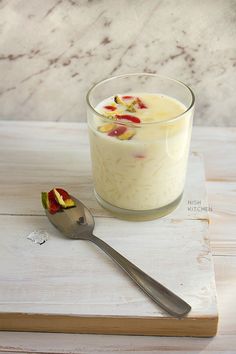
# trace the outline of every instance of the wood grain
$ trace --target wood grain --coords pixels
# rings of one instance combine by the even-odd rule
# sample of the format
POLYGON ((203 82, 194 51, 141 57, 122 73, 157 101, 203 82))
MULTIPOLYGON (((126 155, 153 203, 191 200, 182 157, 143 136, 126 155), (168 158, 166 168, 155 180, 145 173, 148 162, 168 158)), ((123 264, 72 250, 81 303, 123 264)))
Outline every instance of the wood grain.
MULTIPOLYGON (((34 333, 0 332, 0 352, 26 352, 63 353, 67 352, 76 353, 106 353, 115 351, 126 352, 153 352, 162 353, 166 351, 190 353, 216 353, 221 352, 234 354, 236 346, 236 325, 235 320, 236 316, 234 303, 236 284, 236 259, 234 251, 236 247, 235 230, 235 200, 233 196, 235 192, 236 172, 236 128, 229 128, 195 127, 193 132, 192 149, 203 154, 205 162, 209 203, 214 210, 210 214, 210 237, 214 258, 219 311, 220 317, 218 335, 210 339, 172 338, 156 337, 87 335, 34 333)), ((61 124, 36 122, 36 123, 1 122, 1 135, 0 148, 5 152, 14 150, 14 140, 17 150, 35 150, 45 150, 44 143, 37 147, 46 130, 54 132, 48 144, 52 150, 55 141, 61 141, 63 148, 68 146, 65 142, 65 137, 60 131, 70 134, 73 142, 71 146, 72 150, 75 145, 77 124, 61 124), (36 135, 38 141, 33 141, 36 135), (26 140, 31 136, 30 142, 26 140)), ((6 159, 2 159, 0 154, 0 164, 1 172, 10 165, 6 154, 6 159)), ((6 179, 11 177, 9 173, 2 182, 7 185, 6 179)), ((14 186, 14 181, 9 183, 9 187, 14 186)), ((16 165, 17 161, 12 160, 12 165, 16 165)), ((19 191, 15 190, 16 196, 19 191)), ((3 196, 5 188, 2 189, 3 196)))
MULTIPOLYGON (((62 145, 56 133, 56 128, 49 125, 43 134, 38 134, 38 144, 30 129, 22 133, 18 128, 17 135, 27 137, 17 146, 17 139, 9 141, 7 137, 2 150, 2 159, 9 167, 0 178, 3 184, 6 180, 5 190, 6 194, 1 196, 1 211, 5 216, 0 217, 0 225, 7 237, 2 237, 1 241, 0 276, 2 288, 0 299, 0 329, 42 330, 71 332, 149 334, 212 336, 216 333, 217 319, 216 299, 213 269, 207 234, 209 222, 202 160, 197 153, 192 153, 189 166, 185 195, 180 207, 170 215, 160 220, 139 223, 122 221, 115 219, 100 207, 94 198, 89 160, 89 149, 85 125, 77 125, 77 146, 74 150, 62 149, 62 145), (142 269, 181 296, 192 305, 192 310, 188 317, 177 322, 160 309, 137 288, 102 252, 95 250, 94 246, 82 241, 71 242, 64 238, 48 223, 40 202, 40 190, 48 190, 54 185, 61 185, 67 182, 66 189, 76 196, 80 195, 83 202, 88 205, 96 216, 101 216, 96 221, 95 234, 105 240, 142 269), (34 229, 40 228, 50 231, 50 241, 38 249, 25 238, 34 229), (196 211, 192 203, 196 201, 200 203, 196 211), (27 150, 25 144, 33 146, 32 150, 27 150), (162 326, 157 322, 162 320, 166 323, 162 326), (50 144, 52 135, 55 144, 50 144), (33 206, 29 210, 29 202, 33 206)), ((67 131, 65 143, 69 141, 73 144, 74 128, 73 133, 67 131)), ((60 134, 64 137, 62 130, 60 134)))
POLYGON ((0 332, 0 348, 3 352, 32 353, 56 353, 61 354, 70 353, 74 354, 89 353, 111 353, 115 352, 128 353, 132 353, 136 352, 143 353, 184 353, 188 354, 207 353, 225 353, 234 354, 236 346, 236 328, 235 323, 236 313, 235 300, 236 278, 236 257, 216 256, 214 260, 217 284, 218 303, 220 320, 217 336, 210 338, 169 337, 145 336, 129 336, 73 334, 43 333, 0 332))
MULTIPOLYGON (((0 196, 0 214, 19 215, 44 215, 39 196, 41 191, 49 190, 56 185, 66 188, 74 195, 83 201, 91 210, 93 215, 111 217, 110 213, 104 209, 96 202, 93 191, 93 187, 91 173, 91 166, 86 125, 72 123, 68 124, 62 123, 56 125, 52 123, 38 123, 37 127, 32 123, 17 124, 17 127, 12 134, 11 126, 11 122, 6 123, 0 121, 0 126, 4 132, 1 142, 1 154, 0 165, 2 172, 0 176, 0 182, 4 189, 0 196)), ((197 178, 205 179, 204 171, 202 168, 202 162, 199 158, 199 154, 193 152, 190 161, 186 186, 186 192, 182 203, 177 212, 172 213, 168 218, 208 219, 208 215, 204 209, 208 205, 205 191, 200 187, 198 183, 194 183, 195 189, 192 188, 193 181, 197 178), (202 203, 200 210, 195 211, 188 202, 201 201, 202 203)))

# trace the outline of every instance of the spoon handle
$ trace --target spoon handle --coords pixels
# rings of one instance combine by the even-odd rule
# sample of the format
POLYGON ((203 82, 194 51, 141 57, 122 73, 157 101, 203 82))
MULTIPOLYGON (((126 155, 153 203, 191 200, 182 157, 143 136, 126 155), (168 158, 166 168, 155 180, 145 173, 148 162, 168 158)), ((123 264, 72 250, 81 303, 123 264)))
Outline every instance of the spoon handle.
POLYGON ((132 279, 150 298, 166 311, 173 316, 181 317, 187 314, 191 309, 190 305, 183 300, 168 289, 145 273, 119 253, 106 243, 104 241, 93 235, 89 240, 96 244, 100 248, 116 262, 132 279))

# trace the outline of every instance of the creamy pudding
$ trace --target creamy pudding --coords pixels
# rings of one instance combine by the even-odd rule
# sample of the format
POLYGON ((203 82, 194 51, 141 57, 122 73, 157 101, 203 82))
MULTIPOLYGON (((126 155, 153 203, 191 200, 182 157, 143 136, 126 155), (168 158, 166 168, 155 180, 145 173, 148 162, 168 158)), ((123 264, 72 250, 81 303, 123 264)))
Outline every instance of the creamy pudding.
POLYGON ((100 202, 102 201, 114 207, 134 211, 145 211, 158 209, 166 206, 181 198, 184 187, 191 132, 191 117, 184 105, 174 98, 161 94, 139 93, 131 93, 109 97, 98 104, 95 109, 100 115, 95 115, 89 122, 89 127, 93 176, 96 193, 100 202), (101 115, 107 118, 102 119, 101 115))

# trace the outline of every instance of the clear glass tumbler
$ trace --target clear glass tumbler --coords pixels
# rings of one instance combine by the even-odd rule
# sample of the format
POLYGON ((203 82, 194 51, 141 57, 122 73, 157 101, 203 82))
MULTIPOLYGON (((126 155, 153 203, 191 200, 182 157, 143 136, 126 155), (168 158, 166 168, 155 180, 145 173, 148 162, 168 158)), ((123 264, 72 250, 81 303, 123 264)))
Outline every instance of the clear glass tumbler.
POLYGON ((141 73, 117 76, 104 80, 94 85, 87 94, 87 113, 94 186, 95 190, 95 195, 99 203, 119 218, 134 220, 145 220, 157 218, 167 214, 176 208, 181 200, 184 188, 191 135, 193 113, 194 109, 194 94, 188 86, 177 80, 152 74, 141 73), (182 114, 166 119, 136 124, 138 123, 123 120, 114 122, 111 118, 98 112, 98 105, 107 98, 118 94, 127 95, 132 95, 138 93, 165 95, 176 100, 185 107, 182 114), (136 134, 134 139, 126 140, 121 140, 103 133, 99 128, 105 124, 112 124, 131 129, 136 134))

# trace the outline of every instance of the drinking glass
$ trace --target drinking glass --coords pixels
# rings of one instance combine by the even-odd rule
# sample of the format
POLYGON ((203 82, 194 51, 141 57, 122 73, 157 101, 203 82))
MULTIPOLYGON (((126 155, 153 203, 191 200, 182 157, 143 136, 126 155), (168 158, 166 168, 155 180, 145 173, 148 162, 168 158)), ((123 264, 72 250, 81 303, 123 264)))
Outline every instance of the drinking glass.
POLYGON ((183 194, 185 182, 187 163, 188 159, 195 99, 192 90, 185 84, 177 80, 153 74, 143 73, 129 74, 113 77, 99 82, 90 89, 87 95, 87 115, 89 134, 95 196, 99 203, 119 218, 134 220, 145 220, 157 218, 167 214, 174 210, 180 202, 183 194), (176 100, 185 107, 182 114, 167 119, 137 123, 123 120, 112 122, 111 118, 98 112, 97 106, 104 100, 117 94, 128 95, 135 94, 152 94, 165 95, 176 100), (137 138, 128 140, 121 140, 101 132, 99 128, 106 124, 114 123, 133 131, 137 138))

